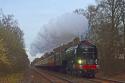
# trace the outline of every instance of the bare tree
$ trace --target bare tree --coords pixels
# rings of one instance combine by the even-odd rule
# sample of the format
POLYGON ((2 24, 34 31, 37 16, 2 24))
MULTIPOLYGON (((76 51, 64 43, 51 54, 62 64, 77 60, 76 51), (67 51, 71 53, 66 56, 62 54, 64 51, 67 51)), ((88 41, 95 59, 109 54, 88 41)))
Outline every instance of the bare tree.
MULTIPOLYGON (((124 27, 125 21, 125 16, 124 18, 125 11, 124 13, 125 7, 124 0, 97 0, 97 5, 91 5, 87 7, 89 8, 82 13, 82 14, 86 16, 89 22, 89 32, 88 30, 89 35, 89 39, 96 43, 96 44, 98 48, 100 62, 101 68, 102 66, 103 71, 110 73, 114 71, 120 71, 125 68, 124 67, 120 69, 118 66, 124 63, 123 60, 124 59, 120 60, 119 61, 120 53, 123 53, 123 46, 124 46, 121 39, 124 39, 125 42, 125 25, 124 27), (121 29, 123 32, 123 33, 119 30, 121 29), (112 67, 113 69, 109 68, 112 67)), ((81 14, 81 11, 79 10, 77 10, 76 13, 81 14)))

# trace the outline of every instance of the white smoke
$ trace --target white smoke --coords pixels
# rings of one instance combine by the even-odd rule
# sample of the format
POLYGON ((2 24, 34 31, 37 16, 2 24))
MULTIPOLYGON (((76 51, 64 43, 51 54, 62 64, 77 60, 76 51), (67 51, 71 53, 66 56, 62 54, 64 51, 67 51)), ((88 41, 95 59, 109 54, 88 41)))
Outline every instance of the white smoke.
POLYGON ((59 46, 63 43, 65 43, 72 40, 72 39, 81 35, 86 31, 88 26, 88 22, 86 18, 82 15, 80 15, 73 13, 67 13, 61 16, 56 18, 57 19, 51 20, 49 20, 51 21, 47 23, 49 24, 45 24, 41 29, 35 42, 33 43, 32 48, 36 50, 32 51, 33 52, 35 53, 47 51, 53 49, 55 47, 59 46))

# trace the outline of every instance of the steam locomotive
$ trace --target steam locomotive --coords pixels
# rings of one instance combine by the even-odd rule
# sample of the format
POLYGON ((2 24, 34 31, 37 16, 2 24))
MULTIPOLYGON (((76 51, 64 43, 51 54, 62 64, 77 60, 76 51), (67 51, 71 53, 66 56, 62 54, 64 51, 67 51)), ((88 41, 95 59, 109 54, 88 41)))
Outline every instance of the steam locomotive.
POLYGON ((95 77, 95 76, 97 69, 97 50, 96 46, 89 42, 90 41, 85 40, 81 41, 76 41, 75 39, 75 42, 71 42, 66 45, 61 46, 55 49, 53 49, 53 52, 47 53, 42 57, 42 61, 41 59, 38 63, 35 64, 36 67, 40 67, 46 69, 62 72, 66 73, 80 76, 95 77))

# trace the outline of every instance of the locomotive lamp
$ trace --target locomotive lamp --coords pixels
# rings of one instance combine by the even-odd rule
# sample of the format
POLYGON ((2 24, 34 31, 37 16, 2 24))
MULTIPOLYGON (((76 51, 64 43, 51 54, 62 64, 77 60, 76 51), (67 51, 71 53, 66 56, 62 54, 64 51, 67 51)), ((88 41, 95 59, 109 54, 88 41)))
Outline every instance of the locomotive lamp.
POLYGON ((85 64, 86 62, 87 61, 83 59, 79 59, 78 62, 78 64, 85 64))
POLYGON ((79 64, 82 64, 83 61, 80 59, 78 61, 79 64))

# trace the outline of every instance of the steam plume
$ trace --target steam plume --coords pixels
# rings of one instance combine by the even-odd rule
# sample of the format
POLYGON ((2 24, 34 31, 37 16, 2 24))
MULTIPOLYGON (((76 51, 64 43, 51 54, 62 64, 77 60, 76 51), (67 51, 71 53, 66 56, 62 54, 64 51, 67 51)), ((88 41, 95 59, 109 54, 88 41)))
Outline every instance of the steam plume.
POLYGON ((31 48, 33 53, 32 53, 33 55, 37 53, 41 53, 47 51, 48 51, 56 47, 62 45, 60 44, 65 43, 72 40, 74 38, 79 36, 84 33, 87 29, 88 25, 87 19, 84 16, 72 13, 67 13, 61 16, 56 18, 57 19, 51 20, 49 21, 48 24, 43 25, 43 26, 38 34, 38 37, 37 37, 35 42, 31 45, 31 48))

